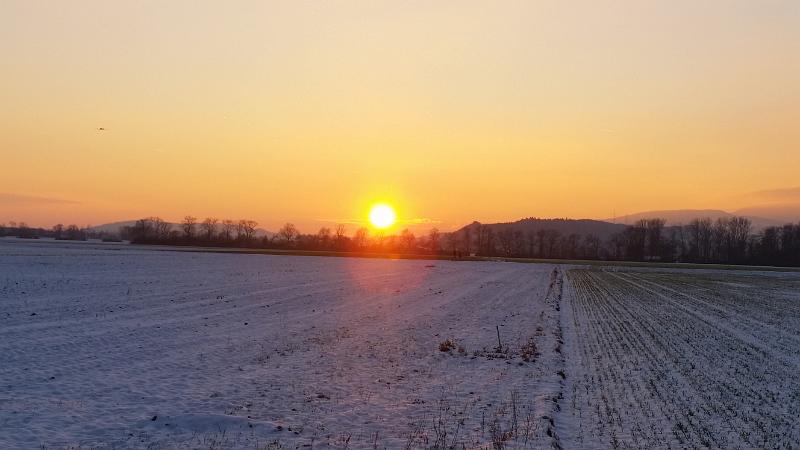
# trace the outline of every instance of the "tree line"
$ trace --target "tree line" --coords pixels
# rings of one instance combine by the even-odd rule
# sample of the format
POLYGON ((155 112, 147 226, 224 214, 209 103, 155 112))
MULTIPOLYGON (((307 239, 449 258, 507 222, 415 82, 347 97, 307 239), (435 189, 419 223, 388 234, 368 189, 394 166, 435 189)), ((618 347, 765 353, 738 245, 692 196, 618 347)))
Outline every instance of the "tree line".
POLYGON ((250 220, 222 220, 207 218, 201 221, 192 216, 186 216, 179 226, 174 227, 158 218, 142 219, 124 232, 127 238, 136 243, 187 245, 230 246, 285 249, 354 252, 378 252, 493 257, 708 263, 800 266, 800 223, 769 227, 754 233, 751 221, 744 217, 718 218, 698 218, 685 225, 667 226, 666 220, 658 218, 640 220, 604 240, 595 234, 563 234, 554 228, 527 232, 509 225, 500 229, 492 225, 476 224, 451 233, 442 233, 435 228, 420 236, 406 229, 394 234, 387 234, 360 227, 349 236, 344 225, 320 228, 316 233, 303 233, 293 224, 287 223, 275 234, 257 233, 257 222, 250 220))
POLYGON ((709 218, 698 218, 685 225, 667 226, 666 220, 660 218, 642 219, 614 234, 604 241, 594 234, 572 234, 562 235, 558 230, 544 229, 525 233, 512 227, 506 227, 496 233, 491 226, 483 225, 463 229, 450 238, 452 244, 468 251, 474 250, 484 256, 631 261, 641 261, 765 265, 800 266, 800 223, 768 227, 755 233, 749 219, 741 216, 713 220, 709 218))
POLYGON ((433 253, 441 252, 440 239, 441 233, 435 228, 429 231, 425 236, 419 237, 407 229, 403 230, 398 234, 388 234, 370 231, 367 227, 358 227, 352 235, 348 235, 346 226, 342 224, 331 227, 322 227, 315 233, 307 234, 301 232, 293 223, 286 223, 275 233, 267 233, 258 229, 258 222, 247 219, 234 220, 226 219, 222 220, 211 217, 200 220, 193 216, 185 216, 181 222, 175 226, 157 217, 150 217, 138 220, 135 224, 121 229, 121 237, 134 243, 149 244, 224 246, 275 249, 356 252, 433 253))
POLYGON ((110 240, 124 239, 141 244, 195 245, 319 251, 427 254, 450 256, 458 258, 471 256, 552 259, 576 259, 622 261, 646 261, 793 266, 800 266, 800 223, 768 227, 755 232, 749 219, 742 217, 712 219, 698 218, 684 225, 669 225, 661 218, 642 219, 605 239, 595 234, 563 234, 555 229, 522 230, 513 226, 500 227, 476 223, 451 233, 443 233, 434 228, 421 235, 416 235, 408 229, 392 234, 377 232, 361 226, 349 235, 345 225, 322 227, 315 233, 303 233, 294 224, 286 223, 275 233, 267 233, 257 228, 258 222, 247 219, 236 220, 185 216, 180 224, 172 224, 157 217, 142 218, 131 226, 121 228, 119 237, 72 225, 59 224, 50 229, 32 228, 22 223, 0 224, 0 236, 15 236, 29 238, 48 237, 57 239, 80 240, 95 238, 110 240))
POLYGON ((104 236, 94 232, 87 227, 83 227, 73 224, 68 225, 58 224, 49 229, 33 227, 28 226, 25 222, 16 222, 12 221, 7 223, 0 223, 0 237, 5 236, 11 236, 28 239, 37 239, 41 237, 52 238, 58 240, 69 240, 84 241, 90 238, 103 238, 104 236))

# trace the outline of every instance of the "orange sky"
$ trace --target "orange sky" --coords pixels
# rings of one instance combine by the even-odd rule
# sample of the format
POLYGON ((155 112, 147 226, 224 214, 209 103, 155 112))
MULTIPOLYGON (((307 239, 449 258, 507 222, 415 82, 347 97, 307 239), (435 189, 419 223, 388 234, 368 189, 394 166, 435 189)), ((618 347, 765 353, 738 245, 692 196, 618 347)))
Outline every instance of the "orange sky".
POLYGON ((472 220, 501 221, 530 216, 606 217, 645 210, 687 208, 740 208, 756 203, 750 192, 797 187, 800 162, 800 1, 470 2, 387 1, 339 2, 84 1, 72 2, 5 0, 0 11, 0 223, 18 219, 47 227, 57 222, 98 223, 156 215, 175 221, 184 215, 253 218, 270 230, 289 220, 306 232, 337 222, 364 220, 368 204, 381 199, 395 204, 402 220, 450 229, 472 220))

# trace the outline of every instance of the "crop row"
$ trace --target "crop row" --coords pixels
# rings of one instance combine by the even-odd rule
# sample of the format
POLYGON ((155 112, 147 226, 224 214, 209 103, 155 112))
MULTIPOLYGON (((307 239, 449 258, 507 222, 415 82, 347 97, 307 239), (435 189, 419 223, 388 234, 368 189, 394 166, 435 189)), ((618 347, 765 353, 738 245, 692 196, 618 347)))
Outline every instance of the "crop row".
POLYGON ((574 345, 567 396, 576 429, 573 439, 578 447, 593 443, 614 448, 794 448, 800 439, 796 418, 800 411, 800 378, 797 374, 796 345, 800 318, 791 290, 754 290, 745 295, 734 292, 748 283, 723 284, 704 275, 646 272, 619 272, 581 269, 569 272, 568 315, 565 321, 574 345), (758 292, 769 292, 765 298, 755 297, 758 292))

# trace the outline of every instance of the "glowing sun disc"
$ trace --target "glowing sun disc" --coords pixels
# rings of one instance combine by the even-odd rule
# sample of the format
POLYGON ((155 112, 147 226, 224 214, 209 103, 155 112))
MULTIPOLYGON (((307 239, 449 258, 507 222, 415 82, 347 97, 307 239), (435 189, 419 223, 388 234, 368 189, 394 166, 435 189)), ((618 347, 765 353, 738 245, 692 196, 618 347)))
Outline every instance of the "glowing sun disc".
POLYGON ((396 214, 394 210, 391 206, 384 204, 379 204, 372 207, 369 214, 369 220, 373 226, 380 229, 389 227, 395 223, 396 218, 396 214))

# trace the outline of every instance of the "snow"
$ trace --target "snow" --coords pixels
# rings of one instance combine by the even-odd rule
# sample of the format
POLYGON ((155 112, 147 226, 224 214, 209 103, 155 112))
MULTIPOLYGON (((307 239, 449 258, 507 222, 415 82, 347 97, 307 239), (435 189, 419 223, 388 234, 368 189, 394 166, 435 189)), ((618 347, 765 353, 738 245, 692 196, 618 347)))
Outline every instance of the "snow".
POLYGON ((554 352, 557 318, 554 303, 545 301, 554 267, 546 265, 162 252, 119 246, 1 242, 0 251, 0 448, 64 447, 247 448, 314 446, 399 448, 462 444, 467 447, 490 446, 493 439, 507 438, 511 428, 520 448, 549 448, 552 440, 547 433, 561 379, 556 373, 560 355, 554 352), (457 345, 451 352, 439 351, 439 344, 449 338, 457 345), (523 359, 522 352, 532 341, 540 353, 523 359), (503 351, 498 353, 496 325, 500 331, 503 351))
POLYGON ((565 327, 568 338, 567 384, 564 395, 569 406, 561 422, 564 448, 719 448, 724 449, 795 448, 800 441, 800 429, 797 418, 800 408, 800 279, 796 274, 719 271, 700 271, 578 270, 568 272, 564 301, 565 327))
POLYGON ((800 438, 800 273, 776 272, 567 266, 563 265, 282 256, 160 251, 130 245, 0 240, 0 448, 452 448, 541 448, 586 449, 641 448, 796 448, 800 438))

